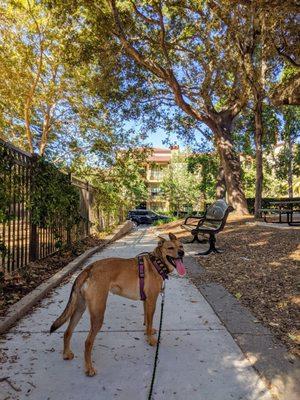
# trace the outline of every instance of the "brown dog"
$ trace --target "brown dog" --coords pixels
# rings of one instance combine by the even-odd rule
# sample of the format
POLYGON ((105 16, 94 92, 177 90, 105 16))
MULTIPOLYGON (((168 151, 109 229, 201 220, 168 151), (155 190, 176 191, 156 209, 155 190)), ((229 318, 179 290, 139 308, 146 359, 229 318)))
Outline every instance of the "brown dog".
MULTIPOLYGON (((79 274, 73 285, 68 303, 62 314, 51 326, 50 334, 70 319, 69 325, 64 335, 64 342, 63 359, 72 360, 74 356, 70 348, 70 342, 73 331, 88 305, 91 327, 85 343, 85 371, 88 376, 93 376, 96 372, 92 365, 91 354, 94 340, 103 323, 107 298, 109 292, 134 300, 141 300, 141 293, 138 261, 137 257, 131 259, 111 258, 96 261, 79 274)), ((158 245, 152 253, 148 253, 142 256, 144 269, 143 290, 146 297, 144 304, 144 323, 149 344, 153 346, 158 342, 154 336, 156 332, 152 327, 153 317, 155 311, 157 298, 163 286, 163 278, 157 267, 158 263, 164 268, 166 273, 171 273, 176 267, 178 274, 182 276, 186 273, 182 260, 184 254, 183 247, 175 235, 169 233, 170 241, 160 237, 158 245)))

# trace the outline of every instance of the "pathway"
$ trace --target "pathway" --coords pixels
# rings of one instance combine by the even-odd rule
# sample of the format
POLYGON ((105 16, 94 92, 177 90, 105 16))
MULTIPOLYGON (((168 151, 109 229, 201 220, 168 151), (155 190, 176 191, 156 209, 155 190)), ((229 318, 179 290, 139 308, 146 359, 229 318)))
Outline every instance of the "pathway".
MULTIPOLYGON (((83 366, 83 355, 84 343, 89 327, 87 312, 77 327, 72 340, 72 348, 75 354, 74 361, 64 361, 61 356, 63 329, 49 335, 49 327, 65 306, 73 282, 78 273, 72 276, 69 282, 60 286, 30 314, 19 322, 0 342, 1 349, 5 355, 4 363, 0 364, 0 377, 8 377, 14 388, 6 381, 0 382, 0 400, 19 399, 50 400, 146 400, 151 380, 155 349, 146 344, 143 330, 142 303, 132 301, 113 295, 109 296, 104 326, 95 341, 93 359, 98 373, 93 379, 85 376, 83 366)), ((248 361, 209 305, 189 279, 174 276, 167 282, 165 311, 159 361, 155 383, 153 400, 271 400, 270 394, 248 361)), ((149 251, 155 246, 156 240, 147 229, 142 228, 111 245, 103 251, 95 254, 89 261, 112 256, 131 257, 142 251, 149 251)), ((157 312, 155 326, 158 326, 159 312, 157 312)))

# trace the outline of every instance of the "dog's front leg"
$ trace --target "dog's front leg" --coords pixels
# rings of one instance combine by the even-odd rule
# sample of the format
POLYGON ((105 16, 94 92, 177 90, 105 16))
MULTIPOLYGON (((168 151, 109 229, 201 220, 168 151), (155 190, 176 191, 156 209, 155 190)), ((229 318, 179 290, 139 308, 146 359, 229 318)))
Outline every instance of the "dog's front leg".
POLYGON ((153 336, 156 332, 156 331, 152 326, 153 322, 153 318, 156 306, 156 298, 154 299, 150 298, 146 300, 144 305, 145 309, 146 330, 146 334, 147 336, 148 342, 151 346, 155 346, 157 342, 157 339, 153 336))
MULTIPOLYGON (((143 301, 144 311, 144 321, 143 325, 146 326, 147 326, 147 318, 146 305, 146 301, 143 301)), ((155 334, 157 332, 155 328, 152 328, 152 334, 155 334)))

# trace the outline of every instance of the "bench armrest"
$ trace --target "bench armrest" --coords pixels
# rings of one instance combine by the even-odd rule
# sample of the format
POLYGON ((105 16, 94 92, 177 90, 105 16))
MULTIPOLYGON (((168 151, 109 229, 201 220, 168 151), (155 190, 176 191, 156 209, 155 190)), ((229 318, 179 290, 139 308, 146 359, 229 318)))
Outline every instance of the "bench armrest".
POLYGON ((190 219, 199 219, 201 220, 205 218, 205 217, 204 215, 198 216, 200 215, 196 216, 191 216, 193 215, 189 216, 185 219, 184 225, 185 224, 187 224, 187 221, 190 219))

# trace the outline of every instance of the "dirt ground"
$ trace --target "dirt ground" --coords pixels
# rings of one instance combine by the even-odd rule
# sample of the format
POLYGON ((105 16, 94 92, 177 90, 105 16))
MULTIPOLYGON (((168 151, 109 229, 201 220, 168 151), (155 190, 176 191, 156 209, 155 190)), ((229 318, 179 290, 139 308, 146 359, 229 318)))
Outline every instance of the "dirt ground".
POLYGON ((78 256, 90 248, 100 245, 104 241, 96 237, 91 236, 75 244, 70 248, 62 250, 50 256, 38 261, 31 263, 21 270, 11 276, 7 276, 4 280, 0 282, 0 316, 4 316, 8 308, 9 307, 31 291, 40 284, 44 282, 78 256))
MULTIPOLYGON (((268 226, 259 226, 254 224, 254 218, 230 216, 224 231, 217 235, 217 246, 226 250, 221 254, 212 254, 208 256, 198 258, 198 262, 206 271, 200 283, 216 282, 223 285, 231 293, 245 306, 251 309, 252 313, 265 325, 269 327, 276 336, 284 343, 293 354, 300 356, 300 316, 299 309, 300 301, 299 288, 300 266, 300 230, 283 230, 268 226)), ((158 230, 163 233, 172 232, 182 238, 190 236, 180 228, 181 220, 158 227, 158 230)))

